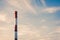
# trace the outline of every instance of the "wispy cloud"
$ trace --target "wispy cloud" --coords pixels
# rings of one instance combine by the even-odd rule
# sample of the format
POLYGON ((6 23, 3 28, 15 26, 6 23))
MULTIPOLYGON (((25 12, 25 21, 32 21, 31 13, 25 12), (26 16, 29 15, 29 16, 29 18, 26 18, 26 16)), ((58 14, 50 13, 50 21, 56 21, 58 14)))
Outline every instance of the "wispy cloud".
POLYGON ((42 4, 44 7, 42 11, 43 12, 51 13, 55 13, 56 11, 60 10, 60 7, 48 7, 46 4, 46 0, 41 0, 42 4))
POLYGON ((17 0, 19 1, 15 0, 8 0, 10 1, 7 0, 7 1, 9 4, 10 5, 20 10, 23 10, 19 12, 21 12, 32 11, 33 13, 37 13, 36 12, 33 7, 29 4, 27 0, 26 1, 24 0, 17 0), (13 4, 12 5, 12 3, 13 3, 13 4))
POLYGON ((46 7, 46 5, 45 0, 41 0, 43 6, 46 7))
POLYGON ((41 11, 44 12, 50 13, 54 13, 59 10, 60 10, 60 8, 52 7, 49 7, 45 8, 41 11))
POLYGON ((40 27, 42 28, 37 29, 34 27, 30 25, 31 26, 27 25, 20 25, 19 28, 20 32, 19 30, 19 39, 24 40, 34 40, 32 39, 37 40, 44 39, 42 35, 42 30, 44 32, 45 31, 46 32, 47 27, 46 26, 40 27), (21 38, 21 36, 22 36, 22 37, 21 38), (25 38, 24 39, 24 37, 25 37, 25 38))
POLYGON ((6 21, 6 15, 2 14, 0 14, 0 21, 6 21))

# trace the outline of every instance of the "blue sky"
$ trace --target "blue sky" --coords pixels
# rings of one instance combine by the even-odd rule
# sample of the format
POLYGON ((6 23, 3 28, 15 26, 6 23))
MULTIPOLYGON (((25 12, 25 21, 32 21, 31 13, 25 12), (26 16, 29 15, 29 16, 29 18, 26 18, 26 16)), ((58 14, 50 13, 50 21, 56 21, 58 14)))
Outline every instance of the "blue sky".
POLYGON ((60 6, 60 0, 47 0, 45 1, 47 5, 47 6, 51 7, 55 7, 53 6, 58 7, 60 6))
POLYGON ((60 36, 60 0, 0 0, 0 30, 1 32, 0 33, 1 37, 0 35, 0 40, 14 40, 14 28, 15 22, 14 15, 14 11, 17 10, 18 12, 18 39, 21 40, 55 40, 56 37, 57 39, 58 40, 60 40, 59 36, 60 38, 59 34, 60 36), (54 36, 58 36, 58 39, 57 37, 54 36))

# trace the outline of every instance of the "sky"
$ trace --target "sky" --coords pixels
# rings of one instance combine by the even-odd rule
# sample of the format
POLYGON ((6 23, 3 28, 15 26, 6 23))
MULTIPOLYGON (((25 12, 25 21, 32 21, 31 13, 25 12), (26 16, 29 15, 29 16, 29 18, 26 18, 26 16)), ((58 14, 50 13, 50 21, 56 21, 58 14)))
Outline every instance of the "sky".
POLYGON ((0 40, 14 40, 14 27, 15 23, 14 12, 15 10, 18 11, 18 40, 60 40, 60 0, 0 0, 0 40))

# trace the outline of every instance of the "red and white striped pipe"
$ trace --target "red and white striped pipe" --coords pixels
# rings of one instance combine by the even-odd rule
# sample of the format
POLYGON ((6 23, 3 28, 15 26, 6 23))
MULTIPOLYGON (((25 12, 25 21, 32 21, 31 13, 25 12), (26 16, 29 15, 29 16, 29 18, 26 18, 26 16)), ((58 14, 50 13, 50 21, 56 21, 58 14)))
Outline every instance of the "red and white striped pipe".
POLYGON ((15 40, 18 40, 17 33, 17 11, 15 11, 15 40))

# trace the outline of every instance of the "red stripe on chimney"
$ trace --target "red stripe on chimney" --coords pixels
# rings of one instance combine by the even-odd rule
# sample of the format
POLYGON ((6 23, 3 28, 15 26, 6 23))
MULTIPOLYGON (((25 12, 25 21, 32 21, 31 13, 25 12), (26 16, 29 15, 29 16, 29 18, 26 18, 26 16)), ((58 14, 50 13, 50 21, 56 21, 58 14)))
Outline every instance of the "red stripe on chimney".
POLYGON ((17 25, 15 25, 15 31, 17 31, 17 25))
POLYGON ((17 11, 15 11, 15 18, 17 18, 17 11))

